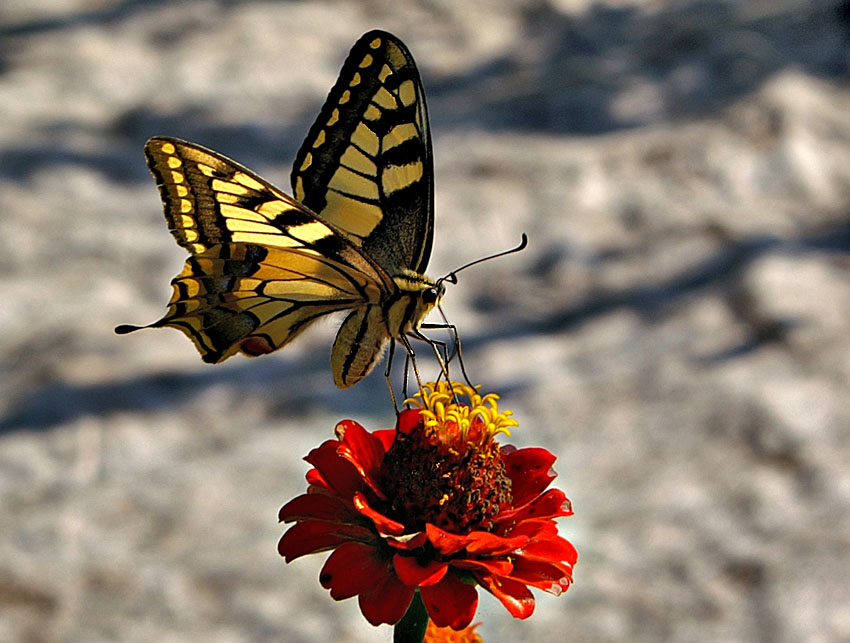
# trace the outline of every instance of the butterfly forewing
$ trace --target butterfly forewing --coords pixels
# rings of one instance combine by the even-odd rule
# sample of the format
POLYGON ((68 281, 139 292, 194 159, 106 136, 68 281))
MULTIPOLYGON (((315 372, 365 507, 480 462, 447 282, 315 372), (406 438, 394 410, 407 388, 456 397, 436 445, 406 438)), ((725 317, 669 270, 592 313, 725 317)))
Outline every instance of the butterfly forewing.
MULTIPOLYGON (((149 167, 158 184, 163 202, 166 220, 177 242, 194 255, 218 244, 240 242, 276 247, 312 249, 326 257, 339 261, 346 261, 378 278, 378 273, 341 231, 324 222, 312 212, 250 170, 223 155, 199 145, 173 138, 155 137, 146 142, 145 151, 149 167)), ((386 282, 386 275, 379 275, 386 282)))
POLYGON ((411 54, 398 39, 383 31, 372 31, 361 37, 353 47, 332 90, 296 157, 291 178, 296 198, 327 221, 342 229, 359 242, 366 253, 393 275, 405 269, 424 273, 430 254, 433 236, 433 166, 428 118, 421 80, 411 54))

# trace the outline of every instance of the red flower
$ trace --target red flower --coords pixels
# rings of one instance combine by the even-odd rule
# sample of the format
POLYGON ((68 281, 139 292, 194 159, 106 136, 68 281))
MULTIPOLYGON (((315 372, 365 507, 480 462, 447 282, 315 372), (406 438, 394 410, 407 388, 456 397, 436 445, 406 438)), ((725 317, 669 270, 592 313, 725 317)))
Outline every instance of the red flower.
POLYGON ((556 476, 551 468, 556 458, 544 449, 500 446, 493 437, 516 423, 509 412, 498 412, 495 395, 479 396, 475 389, 456 383, 427 384, 417 408, 405 410, 399 416, 397 429, 370 431, 350 419, 336 425, 336 440, 326 441, 305 458, 314 468, 308 472, 309 491, 287 503, 280 511, 280 521, 295 522, 279 541, 279 552, 289 562, 302 555, 332 550, 321 572, 320 581, 336 601, 357 596, 362 613, 372 625, 398 623, 418 590, 435 626, 462 629, 469 625, 476 611, 478 585, 495 595, 516 618, 528 618, 535 608, 530 586, 558 595, 569 587, 577 554, 571 543, 558 535, 555 518, 573 514, 564 492, 547 488, 556 476), (454 402, 462 394, 469 399, 468 405, 454 402))

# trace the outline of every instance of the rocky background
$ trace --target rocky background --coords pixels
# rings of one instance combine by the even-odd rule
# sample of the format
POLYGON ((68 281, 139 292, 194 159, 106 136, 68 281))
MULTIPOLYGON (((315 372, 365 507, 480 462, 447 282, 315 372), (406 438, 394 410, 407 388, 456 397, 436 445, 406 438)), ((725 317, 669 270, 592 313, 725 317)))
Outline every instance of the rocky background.
POLYGON ((555 451, 559 478, 577 512, 560 526, 581 552, 572 589, 560 598, 540 594, 534 617, 518 623, 492 598, 482 596, 478 617, 486 641, 850 641, 850 170, 849 6, 843 2, 682 0, 324 1, 4 0, 0 9, 0 641, 161 641, 390 641, 391 629, 369 627, 353 601, 334 603, 316 581, 324 555, 285 564, 276 553, 278 507, 304 488, 304 455, 347 416, 375 429, 393 422, 384 380, 378 373, 348 392, 334 389, 327 361, 334 324, 327 324, 278 355, 207 367, 183 335, 169 330, 114 336, 116 323, 147 323, 160 317, 185 255, 168 234, 141 148, 151 134, 175 135, 214 147, 286 188, 292 159, 356 37, 376 26, 398 33, 417 57, 429 98, 436 159, 437 230, 430 272, 437 277, 473 258, 514 245, 525 230, 531 242, 526 252, 468 270, 446 296, 445 311, 463 333, 467 370, 487 390, 497 391, 521 422, 511 441, 555 451))

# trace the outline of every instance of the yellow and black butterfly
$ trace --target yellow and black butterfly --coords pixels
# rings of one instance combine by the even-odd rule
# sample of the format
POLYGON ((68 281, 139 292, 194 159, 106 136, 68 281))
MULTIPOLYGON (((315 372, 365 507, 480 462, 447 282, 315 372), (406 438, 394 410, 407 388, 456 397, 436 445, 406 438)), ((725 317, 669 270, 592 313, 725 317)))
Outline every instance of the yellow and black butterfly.
MULTIPOLYGON (((165 317, 145 327, 171 327, 181 330, 192 340, 205 362, 218 363, 239 352, 254 356, 280 349, 318 318, 337 311, 348 311, 333 344, 331 363, 335 384, 343 389, 357 383, 372 370, 390 340, 399 340, 410 351, 407 334, 422 338, 419 330, 427 314, 438 305, 444 293, 443 280, 432 280, 424 275, 433 241, 433 164, 428 118, 421 78, 407 46, 391 34, 377 30, 366 33, 354 45, 318 117, 297 154, 291 175, 294 199, 243 166, 205 147, 173 138, 155 137, 146 142, 145 154, 160 191, 168 224, 178 243, 191 253, 181 273, 172 280, 173 292, 165 317)), ((115 329, 121 335, 144 327, 121 325, 115 329)))

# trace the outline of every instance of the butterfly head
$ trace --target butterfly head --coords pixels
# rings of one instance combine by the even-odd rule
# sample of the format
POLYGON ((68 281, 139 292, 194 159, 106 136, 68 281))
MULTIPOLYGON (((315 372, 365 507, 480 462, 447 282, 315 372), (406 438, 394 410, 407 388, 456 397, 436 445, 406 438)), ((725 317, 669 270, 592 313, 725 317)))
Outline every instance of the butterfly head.
POLYGON ((429 310, 434 307, 439 305, 440 302, 445 293, 445 287, 442 282, 436 282, 432 285, 426 284, 428 287, 421 291, 420 298, 422 305, 428 307, 429 310))
POLYGON ((445 287, 442 282, 433 280, 423 275, 410 271, 406 271, 402 274, 395 276, 394 280, 398 289, 398 294, 392 296, 392 300, 389 304, 389 317, 392 335, 402 335, 417 329, 430 312, 439 305, 445 292, 445 287))

